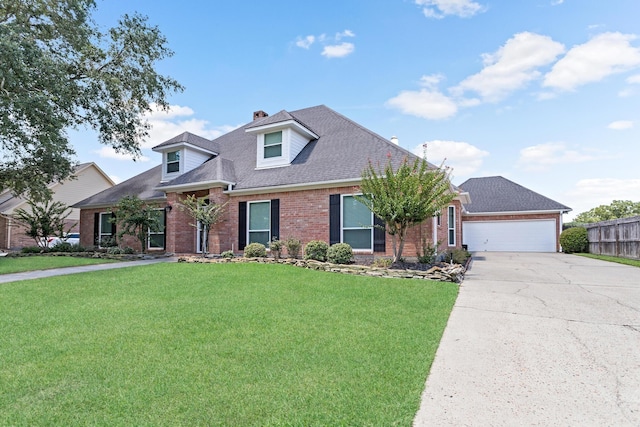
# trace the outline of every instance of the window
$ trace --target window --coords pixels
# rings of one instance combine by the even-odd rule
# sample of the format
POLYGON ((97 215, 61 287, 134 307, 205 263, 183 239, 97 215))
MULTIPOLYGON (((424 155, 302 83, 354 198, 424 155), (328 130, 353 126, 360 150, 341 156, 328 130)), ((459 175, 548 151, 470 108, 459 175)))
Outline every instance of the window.
POLYGON ((99 218, 100 226, 99 224, 98 246, 102 248, 112 246, 115 244, 113 233, 114 224, 109 220, 113 217, 111 212, 107 212, 105 213, 100 213, 99 218))
POLYGON ((456 246, 456 238, 455 233, 456 235, 455 224, 455 206, 448 206, 448 216, 447 220, 448 232, 448 246, 456 246))
POLYGON ((436 214, 437 222, 437 226, 440 227, 441 225, 441 212, 439 212, 436 214))
POLYGON ((248 236, 247 243, 261 243, 268 247, 270 241, 271 231, 270 227, 271 223, 270 213, 271 211, 271 205, 270 201, 265 201, 261 202, 248 202, 248 236))
POLYGON ((264 135, 264 157, 265 159, 269 158, 280 157, 282 156, 282 130, 277 132, 269 133, 264 135))
POLYGON ((366 206, 361 203, 352 195, 343 196, 342 203, 342 242, 347 243, 354 249, 372 250, 373 234, 373 214, 366 206))
POLYGON ((175 151, 173 152, 168 152, 167 155, 167 165, 166 174, 170 173, 179 172, 180 168, 180 151, 175 151))
POLYGON ((159 231, 153 232, 149 230, 148 237, 148 249, 164 249, 165 241, 165 220, 164 209, 157 209, 153 211, 158 215, 159 223, 159 231))

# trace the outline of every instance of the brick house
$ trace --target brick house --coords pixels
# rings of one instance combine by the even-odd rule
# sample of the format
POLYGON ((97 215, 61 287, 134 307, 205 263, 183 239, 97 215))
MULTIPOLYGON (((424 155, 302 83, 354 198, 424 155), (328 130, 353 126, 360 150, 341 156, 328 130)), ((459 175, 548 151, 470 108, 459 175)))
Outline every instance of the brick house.
MULTIPOLYGON (((161 212, 165 226, 164 233, 153 233, 148 249, 179 254, 201 252, 201 236, 188 214, 179 208, 180 201, 189 195, 200 197, 212 203, 228 203, 223 218, 212 228, 209 238, 209 253, 220 253, 229 249, 239 253, 250 242, 267 243, 273 239, 299 238, 305 244, 312 240, 323 240, 329 243, 347 242, 360 254, 392 255, 391 237, 374 226, 379 220, 353 197, 358 194, 361 174, 369 162, 383 167, 390 158, 396 168, 405 158, 414 159, 414 154, 322 105, 289 112, 283 110, 272 116, 260 111, 255 112, 251 122, 212 141, 187 132, 153 147, 162 157, 162 164, 80 202, 73 206, 80 208, 81 244, 85 246, 98 246, 117 232, 109 221, 112 207, 125 195, 135 195, 156 205, 161 212)), ((438 216, 410 230, 405 247, 405 256, 416 256, 424 240, 430 243, 440 240, 442 249, 461 247, 463 203, 470 203, 468 194, 452 185, 456 197, 438 216)))
MULTIPOLYGON (((51 183, 48 188, 52 191, 52 201, 63 203, 70 206, 100 191, 113 187, 115 183, 93 162, 78 164, 74 169, 72 177, 66 179, 60 182, 51 183)), ((37 243, 25 234, 26 229, 24 225, 17 223, 13 217, 14 213, 21 208, 27 210, 29 209, 27 198, 14 196, 9 189, 0 194, 0 249, 8 249, 15 250, 27 246, 33 246, 37 243)), ((65 221, 66 227, 71 229, 71 232, 79 232, 80 209, 74 207, 65 221)))

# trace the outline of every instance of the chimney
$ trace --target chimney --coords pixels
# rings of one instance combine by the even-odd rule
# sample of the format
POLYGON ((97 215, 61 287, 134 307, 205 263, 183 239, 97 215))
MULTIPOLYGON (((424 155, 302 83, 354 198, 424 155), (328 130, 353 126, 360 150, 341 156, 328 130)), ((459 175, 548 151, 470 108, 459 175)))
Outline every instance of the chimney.
POLYGON ((397 137, 398 136, 392 136, 390 139, 391 142, 396 145, 399 145, 399 141, 397 137))
POLYGON ((253 113, 253 119, 254 121, 265 117, 268 117, 268 114, 262 110, 258 110, 253 113))

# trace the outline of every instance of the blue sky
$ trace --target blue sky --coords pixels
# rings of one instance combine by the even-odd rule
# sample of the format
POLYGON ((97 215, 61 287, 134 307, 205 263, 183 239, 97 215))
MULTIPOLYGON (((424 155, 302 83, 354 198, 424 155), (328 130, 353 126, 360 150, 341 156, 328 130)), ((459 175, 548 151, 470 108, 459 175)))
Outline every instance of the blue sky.
POLYGON ((453 184, 460 184, 468 178, 500 175, 573 208, 566 221, 581 212, 616 199, 640 201, 640 22, 640 0, 391 0, 303 2, 298 0, 230 2, 214 1, 99 1, 94 19, 104 29, 115 25, 122 14, 138 11, 160 28, 176 55, 158 65, 159 71, 179 80, 187 89, 170 97, 171 113, 157 113, 148 117, 153 126, 150 139, 143 142, 143 157, 135 162, 100 145, 89 131, 70 133, 80 162, 93 161, 118 182, 158 164, 162 160, 150 148, 186 130, 211 139, 250 121, 254 110, 263 110, 271 114, 324 104, 386 138, 397 136, 402 147, 420 154, 426 142, 428 161, 453 167, 453 184))

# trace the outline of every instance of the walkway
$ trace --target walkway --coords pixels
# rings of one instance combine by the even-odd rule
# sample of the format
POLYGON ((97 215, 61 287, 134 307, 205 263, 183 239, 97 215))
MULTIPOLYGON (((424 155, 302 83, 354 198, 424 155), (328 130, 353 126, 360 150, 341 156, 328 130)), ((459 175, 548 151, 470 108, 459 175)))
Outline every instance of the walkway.
POLYGON ((640 426, 640 269, 567 254, 499 253, 477 253, 462 286, 439 348, 422 397, 421 407, 414 421, 417 426, 640 426))

